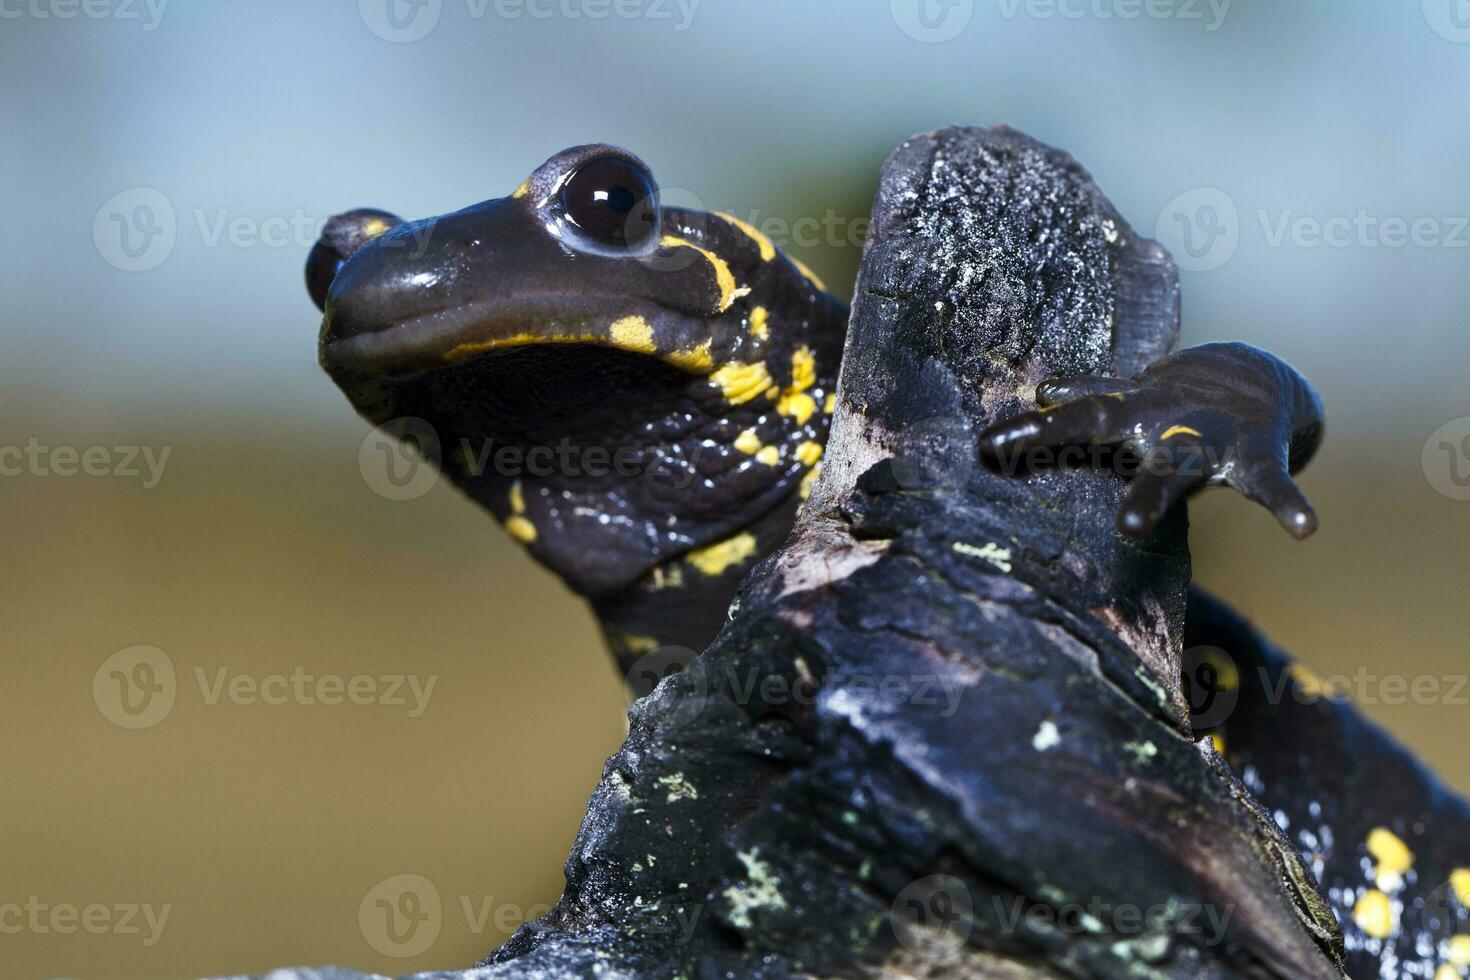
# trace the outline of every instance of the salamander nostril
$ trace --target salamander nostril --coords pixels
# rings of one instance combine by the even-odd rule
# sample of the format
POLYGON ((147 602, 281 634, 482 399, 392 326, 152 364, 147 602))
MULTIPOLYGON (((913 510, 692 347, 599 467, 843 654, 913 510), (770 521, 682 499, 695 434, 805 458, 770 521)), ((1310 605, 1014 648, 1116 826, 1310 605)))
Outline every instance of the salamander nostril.
POLYGON ((324 310, 328 291, 334 278, 347 258, 365 243, 402 224, 404 220, 386 211, 374 209, 357 209, 333 217, 326 222, 319 238, 308 256, 305 273, 309 294, 319 310, 324 310))

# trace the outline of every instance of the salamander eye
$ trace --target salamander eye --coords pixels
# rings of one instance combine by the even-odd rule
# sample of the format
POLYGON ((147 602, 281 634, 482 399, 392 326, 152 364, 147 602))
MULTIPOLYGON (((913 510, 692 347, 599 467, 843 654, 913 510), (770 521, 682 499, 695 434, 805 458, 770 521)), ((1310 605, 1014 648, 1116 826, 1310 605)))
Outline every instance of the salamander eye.
POLYGON ((658 191, 651 174, 628 160, 609 156, 592 160, 581 166, 565 182, 561 191, 561 206, 568 222, 596 245, 625 249, 637 249, 658 237, 658 191))

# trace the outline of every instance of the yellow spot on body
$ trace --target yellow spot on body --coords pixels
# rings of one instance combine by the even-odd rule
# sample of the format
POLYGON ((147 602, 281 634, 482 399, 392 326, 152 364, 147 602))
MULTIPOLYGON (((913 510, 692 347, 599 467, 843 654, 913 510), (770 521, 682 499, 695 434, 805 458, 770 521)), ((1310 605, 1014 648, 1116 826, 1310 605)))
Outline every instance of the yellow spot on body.
POLYGON ((698 252, 710 263, 713 268, 720 294, 716 311, 721 312, 728 310, 736 298, 749 292, 748 288, 737 287, 734 277, 727 263, 713 252, 677 236, 665 235, 659 243, 665 247, 688 247, 698 252))
POLYGON ((1460 934, 1452 937, 1449 941, 1447 957, 1449 963, 1461 968, 1470 967, 1470 934, 1460 934))
POLYGON ((1470 909, 1470 868, 1461 868, 1454 871, 1450 877, 1451 888, 1463 907, 1470 909))
POLYGON ((776 466, 780 461, 780 452, 776 446, 764 446, 755 455, 755 459, 762 464, 769 466, 776 466))
POLYGON ((610 324, 609 334, 615 346, 634 352, 650 354, 656 350, 653 340, 653 328, 643 316, 631 315, 614 321, 610 324))
POLYGON ((1402 839, 1386 828, 1378 827, 1371 831, 1367 839, 1367 850, 1376 862, 1376 882, 1379 888, 1386 891, 1394 891, 1403 884, 1403 874, 1413 868, 1414 856, 1402 839))
POLYGON ((1392 935, 1398 925, 1389 897, 1380 891, 1373 889, 1367 891, 1357 902, 1353 911, 1354 921, 1363 932, 1374 938, 1385 939, 1392 935))
POLYGON ((791 383, 782 393, 776 409, 781 414, 793 417, 800 424, 804 424, 816 410, 815 400, 804 392, 814 384, 816 376, 814 356, 809 348, 804 345, 792 353, 791 360, 791 383))
POLYGON ((1288 672, 1306 703, 1313 703, 1324 694, 1324 681, 1311 670, 1303 665, 1294 663, 1287 668, 1288 672))
POLYGON ((791 383, 788 390, 795 391, 803 391, 812 386, 816 380, 815 363, 815 358, 809 347, 804 345, 797 348, 791 356, 791 383))
POLYGON ((822 279, 818 276, 806 265, 800 260, 788 255, 789 259, 802 275, 806 277, 817 289, 826 292, 827 288, 822 279))
POLYGON ((1226 750, 1226 744, 1223 736, 1217 733, 1212 733, 1210 737, 1215 750, 1219 754, 1223 756, 1226 750))
POLYGON ((707 340, 689 351, 673 351, 665 355, 663 359, 677 367, 692 371, 702 371, 707 370, 714 364, 711 352, 712 340, 707 340))
POLYGON ((521 183, 512 194, 512 198, 519 199, 526 197, 529 192, 529 179, 521 183))
POLYGON ((747 363, 731 362, 724 365, 710 375, 710 380, 721 388, 727 401, 736 405, 742 404, 749 401, 768 389, 774 383, 764 362, 747 363))
POLYGON ((756 306, 750 312, 750 329, 753 335, 761 339, 766 339, 769 334, 768 322, 769 316, 768 310, 762 306, 756 306))
POLYGON ((823 410, 825 414, 832 414, 835 410, 836 398, 835 392, 828 394, 825 398, 823 406, 823 410))
POLYGON ((803 392, 782 394, 777 404, 777 410, 780 414, 792 417, 798 424, 804 424, 816 410, 816 404, 813 398, 803 392))
POLYGON ((799 445, 795 451, 795 456, 804 466, 812 466, 823 456, 823 447, 815 441, 805 441, 799 445))
POLYGON ((1446 963, 1439 966, 1434 975, 1433 980, 1462 980, 1462 973, 1454 967, 1446 963))
POLYGON ((801 481, 799 489, 801 499, 806 500, 809 496, 813 486, 820 476, 823 465, 819 463, 806 472, 801 481))
POLYGON ((728 539, 691 551, 686 557, 687 562, 706 575, 718 576, 730 568, 746 561, 756 552, 757 544, 754 534, 743 532, 728 539))
POLYGON ((748 455, 755 455, 762 447, 761 441, 753 428, 748 428, 741 432, 733 444, 737 450, 748 455))
POLYGON ((1194 428, 1182 425, 1173 425, 1161 435, 1161 440, 1166 440, 1176 435, 1190 435, 1200 437, 1201 433, 1194 428))
POLYGON ((721 212, 714 212, 720 217, 726 220, 743 232, 758 245, 762 261, 769 261, 774 258, 776 251, 775 247, 769 238, 750 224, 727 213, 721 212))
POLYGON ((374 238, 388 231, 390 227, 388 223, 380 218, 372 218, 364 225, 362 229, 364 235, 369 238, 374 238))
POLYGON ((533 542, 537 536, 536 528, 528 519, 520 515, 512 515, 506 520, 504 525, 508 533, 517 540, 526 543, 533 542))
POLYGON ((516 480, 511 485, 508 496, 512 514, 505 520, 504 525, 508 533, 515 539, 524 543, 530 543, 536 539, 537 531, 531 521, 524 516, 525 510, 524 494, 520 480, 516 480))
POLYGON ((609 631, 609 638, 613 645, 631 653, 642 654, 652 652, 661 646, 660 641, 655 637, 647 635, 626 633, 619 631, 609 631))

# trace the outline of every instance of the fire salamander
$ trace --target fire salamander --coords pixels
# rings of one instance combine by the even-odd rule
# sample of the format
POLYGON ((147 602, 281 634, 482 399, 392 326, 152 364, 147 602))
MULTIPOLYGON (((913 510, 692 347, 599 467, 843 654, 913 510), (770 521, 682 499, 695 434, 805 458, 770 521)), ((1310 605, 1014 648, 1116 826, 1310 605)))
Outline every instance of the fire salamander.
MULTIPOLYGON (((443 471, 533 555, 591 603, 625 676, 644 658, 670 646, 702 650, 719 630, 741 578, 784 540, 821 469, 849 311, 812 272, 736 216, 663 206, 651 171, 630 152, 599 143, 558 152, 511 194, 440 217, 409 223, 378 209, 347 212, 328 222, 306 265, 309 292, 322 312, 320 363, 361 414, 374 425, 409 417, 431 425, 441 442, 443 471)), ((1403 750, 1217 601, 1195 591, 1188 606, 1186 678, 1232 706, 1224 720, 1203 709, 1196 723, 1298 845, 1302 860, 1280 865, 1310 869, 1332 902, 1319 921, 1341 928, 1353 977, 1470 978, 1470 810, 1403 750)), ((1159 464, 1138 472, 1118 516, 1119 533, 1144 538, 1173 503, 1203 484, 1227 484, 1270 509, 1293 536, 1313 532, 1317 517, 1291 478, 1321 442, 1322 404, 1310 384, 1280 359, 1245 344, 1211 344, 1170 355, 1135 378, 1055 378, 1038 385, 1039 409, 986 430, 980 445, 994 459, 1062 445, 1122 446, 1159 464)))

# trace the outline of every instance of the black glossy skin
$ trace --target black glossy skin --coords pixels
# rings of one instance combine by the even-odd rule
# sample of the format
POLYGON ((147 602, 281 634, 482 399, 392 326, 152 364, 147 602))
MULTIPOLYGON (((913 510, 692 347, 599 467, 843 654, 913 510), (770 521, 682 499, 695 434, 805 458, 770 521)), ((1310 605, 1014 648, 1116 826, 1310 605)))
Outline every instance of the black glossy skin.
MULTIPOLYGON (((614 156, 641 167, 627 152, 599 145, 569 149, 551 158, 514 194, 435 219, 407 224, 382 211, 353 211, 331 222, 307 264, 308 287, 323 312, 320 361, 362 415, 375 424, 406 416, 425 419, 440 436, 445 472, 594 607, 625 676, 640 688, 672 659, 668 646, 702 650, 717 632, 740 579, 784 540, 816 471, 846 327, 847 308, 797 265, 731 219, 663 207, 659 234, 637 246, 616 248, 589 245, 568 228, 557 189, 589 160, 614 156), (558 463, 549 473, 473 462, 485 446, 554 447, 564 440, 578 451, 624 452, 634 472, 596 474, 558 463)), ((1467 927, 1449 881, 1470 864, 1464 808, 1349 707, 1285 703, 1256 679, 1290 670, 1284 657, 1216 602, 1191 594, 1188 644, 1218 646, 1234 658, 1240 676, 1239 705, 1220 734, 1227 756, 1293 835, 1330 896, 1347 938, 1353 976, 1388 976, 1427 942, 1418 965, 1444 962, 1448 934, 1467 927), (1377 940, 1354 923, 1355 908, 1375 881, 1366 841, 1379 828, 1406 840, 1418 858, 1393 900, 1408 905, 1392 938, 1377 940)), ((1039 408, 983 432, 980 445, 1000 466, 1030 466, 1035 451, 1069 445, 1116 446, 1144 462, 1117 517, 1121 534, 1145 538, 1172 505, 1198 486, 1225 483, 1269 508, 1292 535, 1306 537, 1317 518, 1290 476, 1306 463, 1322 439, 1322 405, 1300 374, 1267 352, 1241 344, 1213 344, 1169 355, 1134 378, 1059 378, 1037 386, 1039 408)))
POLYGON ((579 168, 611 157, 642 169, 637 158, 611 146, 574 147, 549 159, 512 197, 490 200, 440 218, 408 223, 363 210, 335 218, 308 263, 308 285, 323 310, 320 362, 363 415, 375 424, 406 416, 426 420, 438 434, 447 474, 576 591, 592 601, 625 672, 643 655, 670 644, 700 650, 718 629, 738 579, 785 536, 820 458, 848 311, 801 268, 733 219, 663 207, 660 228, 635 246, 613 246, 590 240, 570 226, 560 189, 579 168), (525 455, 498 456, 504 446, 525 455))

